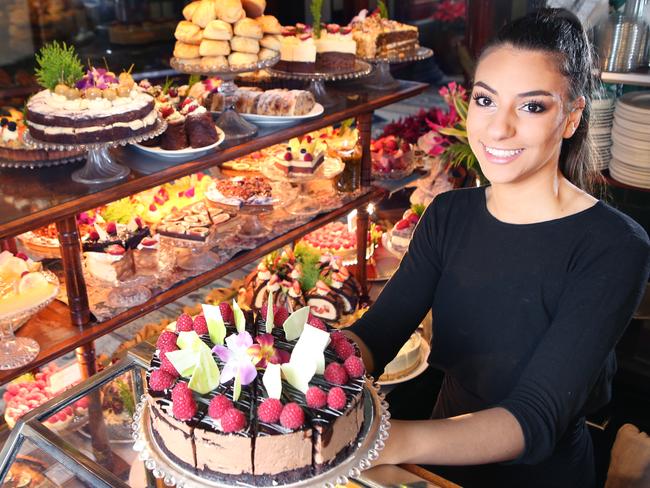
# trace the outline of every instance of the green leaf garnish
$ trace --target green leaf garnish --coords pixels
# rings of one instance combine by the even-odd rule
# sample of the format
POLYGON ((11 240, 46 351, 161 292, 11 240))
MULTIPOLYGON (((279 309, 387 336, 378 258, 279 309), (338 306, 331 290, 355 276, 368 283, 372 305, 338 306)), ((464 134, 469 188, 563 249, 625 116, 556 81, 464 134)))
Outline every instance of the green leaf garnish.
POLYGON ((307 321, 309 314, 309 306, 305 306, 291 314, 283 324, 283 328, 285 332, 286 339, 290 341, 297 339, 300 337, 307 321))
POLYGON ((235 402, 238 400, 241 393, 241 381, 239 372, 238 371, 235 375, 234 381, 233 396, 233 401, 235 402))
POLYGON ((381 19, 382 18, 388 19, 389 18, 389 14, 388 9, 384 1, 382 0, 378 0, 378 7, 381 19))
POLYGON ((312 28, 315 39, 320 37, 321 27, 321 14, 322 10, 323 0, 312 0, 310 7, 310 11, 312 15, 313 19, 313 23, 312 28))
POLYGON ((426 206, 422 204, 414 204, 411 206, 411 210, 417 215, 421 217, 424 212, 426 208, 426 206))
POLYGON ((35 72, 38 83, 45 88, 52 90, 60 83, 68 86, 72 86, 83 77, 84 73, 83 66, 73 46, 69 46, 64 42, 60 45, 57 40, 42 47, 40 51, 36 55, 36 62, 37 66, 35 72))
POLYGON ((199 354, 198 363, 194 371, 188 384, 188 387, 192 390, 200 394, 206 394, 216 388, 219 384, 220 376, 220 372, 216 363, 210 351, 209 350, 202 349, 199 354))
POLYGON ((232 307, 234 316, 236 330, 239 334, 245 330, 245 317, 243 312, 234 298, 232 307))
POLYGON ((273 291, 271 291, 268 296, 267 307, 267 316, 265 325, 265 329, 266 333, 271 333, 274 326, 273 297, 273 291))
POLYGON ((190 76, 188 80, 188 87, 190 88, 195 84, 201 81, 201 75, 194 75, 194 74, 190 76))
POLYGON ((204 316, 205 317, 211 341, 216 345, 223 345, 226 334, 226 327, 221 314, 219 306, 210 305, 206 304, 202 304, 202 308, 204 316))

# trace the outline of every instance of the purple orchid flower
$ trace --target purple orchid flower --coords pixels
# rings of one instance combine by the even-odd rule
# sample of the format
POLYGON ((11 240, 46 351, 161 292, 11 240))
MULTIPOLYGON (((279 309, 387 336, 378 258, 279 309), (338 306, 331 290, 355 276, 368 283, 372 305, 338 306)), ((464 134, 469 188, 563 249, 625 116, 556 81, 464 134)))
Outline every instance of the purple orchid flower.
POLYGON ((241 385, 247 385, 251 383, 257 375, 257 370, 253 363, 253 359, 248 351, 253 344, 253 340, 251 336, 248 332, 244 331, 240 333, 231 335, 225 339, 226 346, 216 345, 212 350, 225 364, 221 373, 220 382, 223 384, 238 376, 240 381, 241 385))

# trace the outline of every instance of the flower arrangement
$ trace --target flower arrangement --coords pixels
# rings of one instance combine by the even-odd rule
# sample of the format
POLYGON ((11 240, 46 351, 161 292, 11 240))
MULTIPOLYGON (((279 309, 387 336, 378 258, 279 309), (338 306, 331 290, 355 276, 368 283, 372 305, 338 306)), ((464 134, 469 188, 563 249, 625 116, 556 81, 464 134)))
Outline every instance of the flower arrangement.
POLYGON ((441 0, 435 5, 432 17, 436 20, 441 22, 450 23, 458 21, 464 21, 466 17, 466 4, 465 0, 441 0))

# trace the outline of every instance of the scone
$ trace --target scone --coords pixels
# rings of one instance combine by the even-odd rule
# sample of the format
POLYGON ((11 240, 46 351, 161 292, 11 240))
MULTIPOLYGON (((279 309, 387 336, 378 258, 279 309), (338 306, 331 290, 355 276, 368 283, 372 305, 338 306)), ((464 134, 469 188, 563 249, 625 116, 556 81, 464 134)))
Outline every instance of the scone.
POLYGON ((234 28, 234 32, 235 36, 241 36, 258 40, 263 38, 262 26, 257 21, 251 18, 245 18, 235 23, 234 28))
POLYGON ((260 46, 264 48, 270 49, 279 52, 281 48, 281 39, 280 41, 281 36, 277 35, 272 35, 266 34, 260 41, 260 46))
POLYGON ((235 36, 230 40, 230 44, 232 51, 243 53, 256 54, 259 52, 260 48, 259 42, 255 39, 244 37, 239 36, 235 36))
POLYGON ((226 22, 234 23, 242 19, 247 15, 243 8, 240 0, 219 0, 216 4, 216 14, 217 18, 226 22))
POLYGON ((229 65, 228 61, 226 56, 205 56, 201 58, 200 63, 201 69, 208 71, 213 70, 217 71, 221 69, 227 69, 229 65))
POLYGON ((221 40, 217 40, 203 39, 200 44, 199 51, 200 56, 226 56, 230 54, 231 50, 230 45, 228 41, 221 40))
POLYGON ((256 18, 262 16, 264 12, 266 5, 266 0, 242 0, 242 4, 247 16, 252 18, 256 18))
POLYGON ((190 21, 192 20, 193 13, 201 2, 202 1, 198 0, 192 2, 184 7, 182 12, 185 19, 185 20, 190 21))
POLYGON ((258 54, 258 58, 261 60, 265 60, 274 58, 274 57, 278 56, 278 51, 276 51, 266 48, 261 48, 258 54))
POLYGON ((216 18, 216 0, 201 0, 200 4, 197 6, 192 15, 192 22, 198 25, 202 28, 205 28, 208 24, 210 22, 216 18))
POLYGON ((233 36, 233 30, 231 24, 221 20, 217 19, 210 22, 206 27, 203 33, 203 36, 205 39, 229 41, 233 36))
POLYGON ((263 15, 255 19, 262 27, 263 32, 266 34, 282 34, 282 27, 278 20, 275 16, 271 15, 263 15))
POLYGON ((199 49, 198 45, 189 44, 181 41, 177 41, 175 45, 174 54, 173 52, 174 57, 181 59, 192 59, 200 57, 199 49))
POLYGON ((228 61, 231 67, 248 67, 257 63, 258 62, 258 58, 257 54, 252 54, 240 52, 232 52, 228 58, 228 61))
POLYGON ((181 41, 189 44, 198 45, 200 44, 203 36, 203 30, 197 25, 191 22, 182 20, 178 24, 175 33, 175 38, 179 41, 181 41))

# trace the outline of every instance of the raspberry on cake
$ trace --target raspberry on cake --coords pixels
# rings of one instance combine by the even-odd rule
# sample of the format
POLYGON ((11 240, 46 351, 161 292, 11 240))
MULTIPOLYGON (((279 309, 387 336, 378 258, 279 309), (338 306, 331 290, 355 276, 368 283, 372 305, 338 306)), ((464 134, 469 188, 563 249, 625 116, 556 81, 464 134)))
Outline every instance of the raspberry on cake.
POLYGON ((327 148, 326 144, 322 140, 313 138, 308 135, 301 139, 297 138, 292 138, 289 142, 284 151, 277 154, 275 158, 275 167, 284 173, 290 175, 299 174, 313 174, 323 162, 327 148))

